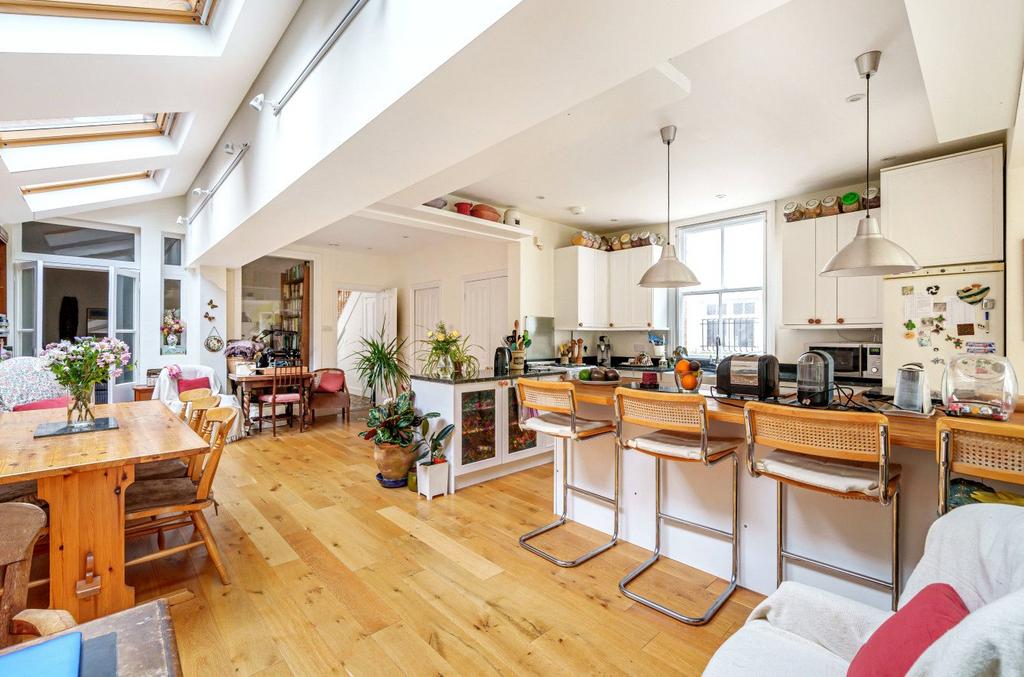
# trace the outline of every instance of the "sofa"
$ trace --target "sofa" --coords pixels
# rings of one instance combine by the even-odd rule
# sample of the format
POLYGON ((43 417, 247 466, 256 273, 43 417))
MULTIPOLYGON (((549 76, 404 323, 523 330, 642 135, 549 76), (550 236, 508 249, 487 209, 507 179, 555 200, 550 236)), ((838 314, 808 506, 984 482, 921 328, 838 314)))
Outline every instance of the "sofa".
MULTIPOLYGON (((228 442, 234 441, 244 436, 243 416, 240 404, 234 394, 223 394, 224 386, 213 368, 201 365, 180 365, 181 372, 180 379, 187 379, 206 378, 214 394, 219 394, 220 402, 218 406, 235 408, 237 412, 234 423, 228 437, 228 442)), ((180 413, 182 404, 179 399, 178 380, 171 377, 166 366, 160 373, 151 399, 158 399, 162 401, 176 414, 180 413)))
MULTIPOLYGON (((978 504, 959 507, 934 522, 928 533, 924 555, 907 582, 898 602, 900 610, 930 583, 946 583, 953 587, 970 613, 924 651, 906 674, 920 676, 1024 674, 1024 508, 1010 505, 978 504)), ((813 587, 787 581, 753 610, 746 623, 717 650, 703 674, 712 677, 791 675, 844 676, 858 650, 891 613, 813 587)))
POLYGON ((51 372, 42 367, 42 359, 35 357, 15 357, 0 362, 0 412, 12 411, 17 407, 67 397, 67 390, 59 385, 51 372))

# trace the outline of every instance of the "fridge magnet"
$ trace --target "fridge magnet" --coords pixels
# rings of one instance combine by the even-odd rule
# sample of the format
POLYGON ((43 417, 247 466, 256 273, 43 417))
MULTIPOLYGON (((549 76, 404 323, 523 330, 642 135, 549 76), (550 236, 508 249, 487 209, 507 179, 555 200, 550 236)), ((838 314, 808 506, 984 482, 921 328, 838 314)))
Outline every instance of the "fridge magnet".
POLYGON ((903 296, 909 296, 913 294, 914 290, 914 286, 901 286, 901 292, 903 296))
POLYGON ((909 330, 908 331, 916 329, 916 325, 914 321, 912 319, 908 319, 904 324, 905 329, 909 330))
POLYGON ((926 288, 926 292, 930 295, 934 296, 938 294, 940 289, 939 285, 931 285, 926 288))
POLYGON ((919 330, 917 334, 917 342, 919 347, 929 347, 931 344, 931 335, 924 330, 919 330))
POLYGON ((935 319, 937 318, 931 317, 923 317, 920 321, 921 327, 933 327, 935 324, 935 319))
POLYGON ((982 342, 968 341, 970 342, 966 342, 966 352, 976 354, 996 354, 996 347, 995 342, 986 341, 982 342))
POLYGON ((985 298, 982 302, 982 310, 993 310, 996 304, 995 299, 985 298))
MULTIPOLYGON (((940 350, 940 348, 936 346, 937 347, 933 347, 933 352, 939 352, 940 350)), ((933 360, 933 364, 935 359, 942 359, 940 358, 934 358, 933 360)))
POLYGON ((981 302, 990 293, 990 287, 977 283, 971 285, 957 290, 956 294, 959 299, 964 302, 972 305, 976 305, 981 302))
POLYGON ((954 337, 948 334, 944 337, 947 342, 952 342, 955 349, 960 350, 963 344, 963 340, 957 337, 954 337))
POLYGON ((908 331, 903 334, 905 339, 912 340, 916 337, 916 333, 913 331, 908 331))
POLYGON ((945 313, 947 309, 947 306, 945 302, 934 302, 932 305, 932 311, 938 314, 945 313))
POLYGON ((956 324, 957 332, 957 336, 973 336, 975 333, 975 328, 973 323, 966 323, 962 324, 956 324))

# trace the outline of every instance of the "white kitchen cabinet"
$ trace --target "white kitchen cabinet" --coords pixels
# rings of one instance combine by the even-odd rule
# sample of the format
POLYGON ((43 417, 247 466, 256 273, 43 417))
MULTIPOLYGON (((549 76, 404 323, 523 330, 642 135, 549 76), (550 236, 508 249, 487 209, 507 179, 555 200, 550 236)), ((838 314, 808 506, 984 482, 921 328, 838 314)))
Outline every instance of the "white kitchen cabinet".
POLYGON ((618 251, 606 252, 580 247, 566 247, 555 251, 555 328, 562 330, 597 329, 668 329, 667 291, 663 289, 648 289, 637 286, 641 277, 660 255, 661 247, 647 246, 618 251))
POLYGON ((563 330, 602 329, 608 326, 609 253, 593 249, 572 246, 555 250, 555 328, 563 330))
POLYGON ((818 273, 835 253, 853 239, 860 219, 865 215, 864 211, 848 213, 782 224, 782 255, 783 269, 782 310, 783 324, 798 327, 878 326, 882 324, 881 277, 840 277, 822 276, 818 273))
POLYGON ((881 173, 881 212, 892 239, 910 252, 921 266, 1000 261, 1004 259, 1003 178, 1003 146, 994 146, 976 150, 885 169, 881 173))

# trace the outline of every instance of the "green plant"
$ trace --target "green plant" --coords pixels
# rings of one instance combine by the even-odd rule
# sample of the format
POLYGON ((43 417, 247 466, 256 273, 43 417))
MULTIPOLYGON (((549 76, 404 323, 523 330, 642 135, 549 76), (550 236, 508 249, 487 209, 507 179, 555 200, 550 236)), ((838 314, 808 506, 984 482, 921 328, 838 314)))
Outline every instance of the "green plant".
POLYGON ((420 446, 424 440, 416 438, 421 425, 431 418, 439 417, 439 412, 431 412, 421 415, 415 414, 414 393, 409 390, 370 409, 367 420, 368 429, 360 434, 363 439, 372 441, 378 445, 396 445, 401 447, 420 446))
POLYGON ((357 358, 356 367, 357 374, 367 388, 371 389, 371 395, 375 401, 377 389, 383 389, 389 399, 395 399, 409 380, 407 365, 402 355, 406 345, 406 340, 386 339, 384 326, 382 326, 376 337, 364 337, 360 339, 361 347, 353 356, 357 358))
POLYGON ((426 347, 419 353, 424 362, 423 367, 424 372, 430 374, 440 374, 447 369, 446 362, 450 362, 452 366, 460 368, 464 375, 471 378, 477 375, 479 371, 479 360, 469 351, 473 347, 469 342, 469 337, 462 337, 457 329, 448 329, 444 322, 440 320, 435 328, 427 332, 427 339, 420 342, 426 347))
POLYGON ((437 430, 428 438, 427 434, 429 431, 429 421, 424 420, 421 425, 420 436, 421 434, 421 444, 425 449, 417 459, 417 463, 426 460, 426 464, 436 464, 446 462, 444 451, 448 441, 455 428, 455 424, 449 424, 437 430))

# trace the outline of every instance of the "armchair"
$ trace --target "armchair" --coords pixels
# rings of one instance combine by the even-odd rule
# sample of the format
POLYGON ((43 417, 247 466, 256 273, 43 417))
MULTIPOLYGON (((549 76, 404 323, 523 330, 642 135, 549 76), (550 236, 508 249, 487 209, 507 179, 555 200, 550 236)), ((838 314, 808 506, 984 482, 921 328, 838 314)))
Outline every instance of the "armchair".
POLYGON ((343 421, 350 421, 351 398, 348 389, 344 371, 336 368, 322 368, 314 371, 315 376, 312 387, 312 393, 310 405, 311 415, 311 420, 315 422, 315 417, 318 410, 324 413, 339 413, 343 421))

